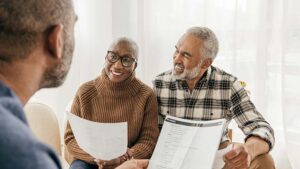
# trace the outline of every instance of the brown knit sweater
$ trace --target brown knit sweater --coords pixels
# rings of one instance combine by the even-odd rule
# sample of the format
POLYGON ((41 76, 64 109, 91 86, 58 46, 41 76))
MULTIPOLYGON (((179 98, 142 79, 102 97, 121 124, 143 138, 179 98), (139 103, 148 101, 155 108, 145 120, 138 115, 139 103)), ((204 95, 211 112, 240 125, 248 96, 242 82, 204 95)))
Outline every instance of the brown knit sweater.
MULTIPOLYGON (((133 152, 133 158, 150 158, 155 146, 159 133, 158 129, 157 108, 157 103, 155 95, 151 88, 150 88, 136 78, 134 74, 124 81, 119 83, 111 82, 103 70, 102 74, 97 78, 82 85, 77 92, 72 105, 71 112, 85 119, 97 122, 107 122, 111 123, 116 122, 128 122, 128 146, 133 152)), ((68 122, 64 138, 65 143, 68 151, 75 159, 79 159, 94 164, 93 157, 88 154, 79 147, 74 136, 69 124, 68 122)))

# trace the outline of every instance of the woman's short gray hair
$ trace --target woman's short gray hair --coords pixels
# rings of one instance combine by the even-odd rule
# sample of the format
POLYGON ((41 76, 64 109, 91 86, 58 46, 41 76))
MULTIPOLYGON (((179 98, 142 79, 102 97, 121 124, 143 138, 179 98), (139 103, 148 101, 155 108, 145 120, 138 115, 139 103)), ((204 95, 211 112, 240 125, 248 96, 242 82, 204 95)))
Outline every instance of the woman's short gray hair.
POLYGON ((199 38, 203 41, 203 46, 204 47, 200 48, 200 54, 205 58, 210 58, 213 60, 215 59, 218 52, 218 41, 216 36, 212 30, 206 27, 190 27, 186 32, 186 33, 191 34, 199 38))
POLYGON ((129 49, 131 52, 133 56, 133 58, 134 56, 137 61, 138 59, 138 51, 139 53, 138 44, 137 46, 136 42, 129 38, 125 37, 120 37, 122 38, 119 38, 113 41, 110 46, 110 49, 114 48, 116 45, 120 44, 124 44, 129 47, 129 49))

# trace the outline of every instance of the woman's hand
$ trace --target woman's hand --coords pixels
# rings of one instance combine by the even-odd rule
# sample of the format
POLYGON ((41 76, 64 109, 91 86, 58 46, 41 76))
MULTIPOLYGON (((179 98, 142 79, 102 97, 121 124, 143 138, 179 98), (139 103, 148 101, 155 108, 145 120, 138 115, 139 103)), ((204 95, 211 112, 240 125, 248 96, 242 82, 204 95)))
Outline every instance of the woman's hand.
POLYGON ((131 160, 129 159, 133 159, 132 158, 133 151, 131 149, 127 149, 127 152, 121 156, 114 159, 108 161, 100 160, 101 159, 95 160, 97 164, 99 167, 99 169, 113 169, 120 165, 126 161, 131 160))
POLYGON ((133 159, 128 161, 127 161, 123 163, 123 164, 116 168, 117 169, 146 169, 148 165, 149 161, 150 160, 142 159, 133 159))

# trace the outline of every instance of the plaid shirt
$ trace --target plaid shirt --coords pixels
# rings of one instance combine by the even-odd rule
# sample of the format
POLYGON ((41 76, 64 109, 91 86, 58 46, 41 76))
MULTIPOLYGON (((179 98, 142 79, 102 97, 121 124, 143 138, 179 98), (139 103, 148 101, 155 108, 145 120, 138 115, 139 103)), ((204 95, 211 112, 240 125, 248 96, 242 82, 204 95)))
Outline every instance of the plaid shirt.
POLYGON ((186 81, 176 79, 172 75, 172 71, 168 71, 158 75, 154 81, 154 90, 157 96, 157 100, 159 105, 159 123, 161 128, 166 115, 169 115, 186 119, 203 120, 226 119, 226 124, 222 139, 222 142, 228 140, 228 125, 233 118, 246 136, 245 140, 251 136, 258 136, 267 142, 271 149, 274 144, 274 132, 270 125, 256 109, 254 105, 251 101, 246 91, 237 80, 237 78, 215 67, 211 66, 196 84, 194 89, 190 92, 186 81))

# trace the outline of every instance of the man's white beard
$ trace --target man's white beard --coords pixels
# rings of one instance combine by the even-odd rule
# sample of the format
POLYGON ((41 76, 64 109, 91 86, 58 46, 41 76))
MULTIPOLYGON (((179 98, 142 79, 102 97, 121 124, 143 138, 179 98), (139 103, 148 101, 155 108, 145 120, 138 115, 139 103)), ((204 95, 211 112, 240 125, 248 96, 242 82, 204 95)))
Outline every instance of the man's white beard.
POLYGON ((178 75, 175 74, 175 71, 173 67, 172 74, 176 79, 181 80, 189 80, 193 79, 197 76, 199 75, 202 63, 202 60, 201 62, 197 64, 197 66, 190 70, 184 69, 184 72, 178 75))

